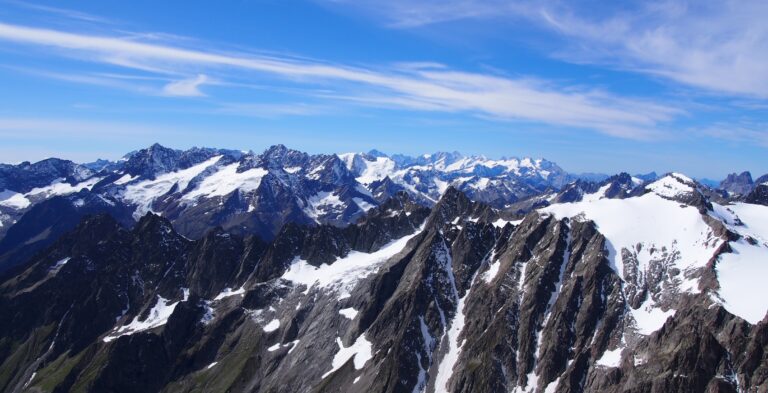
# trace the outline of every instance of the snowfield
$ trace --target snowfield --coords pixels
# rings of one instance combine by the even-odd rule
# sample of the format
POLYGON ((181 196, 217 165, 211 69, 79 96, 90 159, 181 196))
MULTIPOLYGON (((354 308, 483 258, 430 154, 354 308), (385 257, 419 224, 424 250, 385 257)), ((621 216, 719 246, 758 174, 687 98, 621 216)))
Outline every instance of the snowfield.
MULTIPOLYGON (((716 236, 696 208, 668 199, 684 193, 698 192, 686 183, 691 179, 679 174, 671 174, 647 186, 651 192, 639 197, 624 199, 604 199, 588 198, 580 202, 554 205, 541 209, 541 213, 552 214, 558 218, 587 219, 593 221, 607 240, 609 258, 620 277, 626 280, 624 262, 620 255, 623 249, 630 251, 637 259, 640 272, 644 272, 655 258, 666 258, 684 273, 705 267, 724 240, 716 236)), ((711 215, 725 223, 732 231, 756 240, 754 245, 743 239, 731 243, 732 252, 721 255, 716 267, 720 287, 719 291, 720 301, 727 310, 754 324, 763 319, 768 309, 768 287, 764 283, 764 278, 768 276, 768 207, 741 203, 727 206, 713 204, 714 211, 711 215)), ((674 310, 663 311, 649 300, 639 308, 631 311, 640 334, 649 334, 659 329, 674 310)), ((680 291, 698 294, 698 280, 685 278, 681 273, 680 291)))
POLYGON ((733 252, 721 255, 717 265, 718 280, 720 284, 719 294, 722 299, 724 307, 730 312, 741 317, 754 325, 765 318, 768 310, 768 287, 764 281, 768 275, 768 206, 739 203, 731 205, 723 206, 715 204, 715 212, 723 218, 729 224, 729 229, 740 234, 743 238, 730 244, 733 252), (754 239, 753 245, 745 237, 754 239), (733 225, 740 221, 743 225, 733 225))
POLYGON ((190 182, 207 168, 217 163, 223 156, 216 156, 204 162, 183 170, 163 174, 158 176, 153 180, 146 180, 136 183, 129 184, 125 189, 122 196, 124 200, 137 205, 137 209, 132 216, 137 220, 150 211, 150 207, 155 199, 166 194, 176 185, 179 192, 185 190, 190 182))
MULTIPOLYGON (((678 252, 679 256, 675 261, 676 266, 682 270, 704 267, 722 241, 715 237, 710 227, 704 222, 696 208, 665 199, 653 193, 639 197, 624 199, 604 199, 554 205, 544 208, 542 212, 552 214, 559 218, 577 218, 582 217, 593 221, 607 240, 610 254, 609 258, 620 277, 624 278, 625 268, 620 254, 622 249, 636 250, 640 271, 648 268, 650 262, 662 248, 666 248, 669 253, 678 252)), ((698 292, 697 283, 683 282, 684 288, 692 292, 698 292)))
POLYGON ((367 340, 362 333, 350 347, 344 347, 341 339, 337 337, 336 340, 339 350, 334 356, 332 363, 332 369, 324 374, 320 379, 324 379, 343 366, 350 358, 353 358, 354 369, 358 370, 362 369, 366 362, 373 357, 372 348, 372 343, 367 340))
POLYGON ((338 259, 331 264, 326 264, 316 267, 301 259, 297 258, 283 275, 282 278, 297 284, 306 285, 308 289, 314 286, 323 287, 333 287, 339 292, 340 298, 349 297, 349 292, 358 281, 376 272, 381 264, 404 249, 410 239, 418 234, 420 230, 412 234, 389 243, 374 253, 366 253, 352 250, 346 257, 338 259))
MULTIPOLYGON (((120 327, 111 334, 102 339, 105 342, 109 342, 122 336, 156 328, 165 325, 180 301, 172 302, 158 295, 157 302, 149 312, 148 316, 143 321, 139 321, 140 315, 138 315, 128 324, 120 327)), ((188 290, 184 290, 184 299, 181 301, 186 301, 188 294, 188 290)))
POLYGON ((64 179, 58 179, 48 186, 35 188, 24 194, 18 193, 11 190, 4 190, 0 191, 0 206, 16 209, 24 209, 28 207, 32 204, 32 200, 37 200, 50 198, 54 196, 61 196, 76 193, 83 189, 90 189, 103 178, 99 177, 94 177, 74 185, 64 182, 64 179))
POLYGON ((247 193, 257 189, 261 183, 261 179, 269 172, 262 168, 254 168, 241 172, 237 172, 240 163, 235 163, 226 166, 207 177, 193 190, 183 197, 188 200, 196 200, 202 197, 210 198, 217 196, 224 196, 238 190, 242 193, 247 193))

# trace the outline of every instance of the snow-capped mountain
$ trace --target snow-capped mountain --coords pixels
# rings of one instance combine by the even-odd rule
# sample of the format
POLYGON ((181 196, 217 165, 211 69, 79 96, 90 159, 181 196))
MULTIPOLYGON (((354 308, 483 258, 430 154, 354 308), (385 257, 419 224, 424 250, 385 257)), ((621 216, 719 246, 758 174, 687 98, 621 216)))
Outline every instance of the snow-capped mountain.
MULTIPOLYGON (((327 224, 345 226, 358 220, 369 210, 402 191, 408 192, 414 201, 432 207, 449 186, 457 188, 474 200, 505 210, 507 216, 521 216, 529 211, 552 203, 577 201, 586 196, 593 198, 623 198, 637 191, 640 184, 656 178, 654 173, 640 178, 622 174, 594 182, 568 174, 555 164, 544 159, 518 158, 489 159, 481 156, 464 156, 459 153, 437 153, 414 157, 399 155, 388 156, 381 152, 311 155, 278 145, 260 153, 208 148, 194 148, 183 151, 156 145, 130 153, 117 162, 101 161, 83 164, 56 159, 0 167, 0 271, 6 270, 73 228, 85 215, 103 212, 113 215, 124 227, 130 227, 147 212, 154 212, 170 219, 177 231, 188 238, 197 239, 211 228, 218 226, 234 234, 254 234, 269 240, 287 223, 307 225, 327 224)), ((760 188, 752 195, 708 190, 709 195, 721 202, 735 199, 756 201, 765 199, 760 188)))
MULTIPOLYGON (((740 201, 718 203, 709 198, 706 188, 682 174, 671 173, 649 182, 622 173, 600 183, 564 188, 520 218, 509 222, 504 211, 472 199, 452 185, 428 208, 404 190, 371 208, 351 226, 285 224, 270 241, 212 228, 195 241, 180 235, 170 219, 147 212, 132 229, 126 229, 109 215, 90 216, 1 279, 0 288, 0 344, 0 388, 7 391, 94 391, 487 392, 763 391, 768 388, 768 295, 763 282, 768 273, 768 206, 740 201)), ((344 184, 349 162, 332 157, 310 157, 277 148, 269 163, 215 155, 201 159, 209 176, 185 172, 200 164, 130 183, 150 185, 187 180, 180 197, 194 198, 206 179, 228 169, 230 183, 243 184, 278 173, 306 173, 330 184, 344 184)))
POLYGON ((545 160, 519 159, 490 160, 482 157, 465 157, 457 153, 438 153, 414 158, 403 156, 390 157, 375 151, 368 154, 311 155, 278 145, 260 153, 197 147, 186 151, 170 149, 156 144, 145 149, 132 152, 117 162, 101 161, 82 165, 55 159, 0 167, 0 236, 10 233, 0 241, 0 271, 18 262, 31 251, 49 244, 85 216, 100 211, 107 212, 128 228, 148 212, 154 212, 170 219, 177 231, 188 238, 199 238, 212 227, 219 226, 232 233, 253 234, 270 240, 285 223, 310 225, 325 224, 344 226, 354 222, 371 209, 403 190, 426 206, 433 205, 451 184, 477 199, 498 207, 561 185, 566 176, 562 169, 545 160), (36 244, 20 256, 11 251, 30 242, 36 244), (47 221, 38 220, 41 214, 54 210, 47 221), (73 206, 67 208, 53 207, 68 203, 73 206))
MULTIPOLYGON (((473 199, 487 203, 495 207, 501 207, 540 193, 548 189, 557 189, 567 182, 568 176, 558 165, 543 159, 519 158, 503 158, 499 160, 493 160, 480 156, 464 156, 459 153, 438 153, 414 157, 398 155, 390 157, 375 151, 370 153, 349 153, 339 155, 349 170, 353 172, 358 182, 375 190, 382 184, 390 182, 431 204, 437 201, 450 185, 466 193, 473 199)), ((373 195, 381 200, 391 196, 386 193, 378 193, 373 195)))

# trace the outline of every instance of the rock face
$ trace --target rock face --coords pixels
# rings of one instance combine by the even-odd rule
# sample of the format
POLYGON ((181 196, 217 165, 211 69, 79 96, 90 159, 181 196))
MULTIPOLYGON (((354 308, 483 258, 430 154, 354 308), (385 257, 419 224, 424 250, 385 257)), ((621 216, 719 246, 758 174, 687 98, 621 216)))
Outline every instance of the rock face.
POLYGON ((758 204, 768 206, 768 184, 763 183, 756 186, 745 198, 745 202, 753 204, 758 204))
POLYGON ((612 176, 600 182, 593 182, 580 180, 567 184, 558 194, 551 198, 550 203, 561 203, 578 202, 587 199, 593 200, 606 199, 622 199, 639 193, 639 191, 633 194, 633 191, 639 188, 645 181, 625 173, 612 176))
MULTIPOLYGON (((723 205, 708 200, 693 181, 677 173, 640 185, 623 175, 597 186, 600 196, 539 207, 512 223, 504 220, 500 211, 450 186, 431 208, 418 204, 408 192, 396 192, 348 226, 286 224, 269 240, 212 226, 196 241, 180 235, 170 219, 147 212, 130 230, 107 214, 88 215, 71 230, 29 258, 0 283, 0 390, 12 392, 219 392, 553 392, 727 392, 768 390, 768 297, 761 282, 768 254, 768 236, 763 225, 768 206, 742 203, 723 205)), ((324 157, 320 175, 330 184, 346 175, 333 157, 324 157)), ((300 166, 309 157, 278 148, 269 162, 300 166)))
MULTIPOLYGON (((433 206, 449 186, 457 187, 474 199, 499 207, 563 185, 570 177, 554 163, 540 159, 510 159, 492 160, 481 157, 465 157, 458 153, 437 153, 421 157, 389 156, 377 151, 364 154, 311 155, 278 145, 269 148, 260 154, 222 149, 194 148, 184 151, 172 149, 157 144, 128 154, 121 160, 113 162, 102 160, 82 165, 60 159, 49 159, 32 164, 27 162, 16 165, 0 165, 0 238, 15 225, 33 227, 33 216, 25 217, 35 206, 55 197, 65 198, 77 211, 119 213, 119 222, 129 227, 150 211, 170 219, 177 231, 189 238, 199 239, 211 228, 220 226, 227 231, 243 236, 255 235, 271 240, 285 224, 346 226, 359 220, 367 211, 403 191, 408 192, 413 200, 426 206, 433 206), (133 219, 124 223, 123 216, 127 210, 133 219)), ((12 267, 0 260, 0 272, 12 267)), ((72 220, 67 220, 66 230, 74 227, 72 220)), ((42 231, 29 236, 43 235, 42 231)))
POLYGON ((747 171, 740 174, 733 173, 728 175, 725 180, 720 183, 720 187, 732 194, 741 195, 745 195, 752 191, 754 184, 751 174, 747 171))
POLYGON ((128 154, 121 160, 113 162, 102 160, 82 165, 63 160, 51 159, 32 164, 0 165, 0 273, 11 270, 20 262, 70 230, 87 214, 108 213, 128 229, 149 211, 169 219, 179 233, 191 239, 200 239, 210 229, 219 226, 227 232, 241 236, 255 235, 266 240, 272 240, 286 224, 346 226, 360 219, 372 208, 405 191, 420 205, 433 206, 450 185, 463 190, 470 198, 501 207, 561 186, 569 176, 554 163, 545 160, 513 159, 490 160, 483 157, 465 157, 458 153, 437 153, 421 157, 389 156, 375 150, 367 154, 311 155, 278 145, 269 148, 260 154, 222 149, 194 148, 184 151, 172 149, 156 144, 128 154))

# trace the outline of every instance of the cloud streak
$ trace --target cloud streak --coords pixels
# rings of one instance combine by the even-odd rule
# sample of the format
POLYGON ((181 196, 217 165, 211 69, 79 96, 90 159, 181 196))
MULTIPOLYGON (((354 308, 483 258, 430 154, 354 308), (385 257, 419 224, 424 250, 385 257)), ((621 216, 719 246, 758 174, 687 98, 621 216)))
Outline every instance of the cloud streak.
POLYGON ((186 97, 196 97, 205 96, 205 94, 199 90, 200 86, 208 82, 208 76, 201 74, 196 77, 172 82, 167 84, 163 87, 163 91, 167 96, 186 97))
POLYGON ((535 122, 564 127, 573 127, 592 130, 611 136, 636 139, 652 139, 661 136, 660 125, 682 114, 680 110, 638 99, 625 98, 602 91, 575 86, 556 85, 532 78, 512 78, 504 76, 457 71, 439 64, 409 64, 384 67, 354 67, 313 60, 239 53, 225 53, 145 42, 134 37, 126 38, 83 34, 0 23, 0 39, 18 44, 55 50, 46 52, 88 61, 130 68, 144 72, 171 70, 176 74, 197 75, 167 84, 162 88, 166 95, 187 97, 204 95, 198 88, 209 81, 209 75, 232 70, 279 78, 282 82, 308 86, 332 86, 335 95, 360 104, 421 111, 464 112, 498 120, 535 122))
POLYGON ((671 0, 631 1, 601 4, 599 10, 594 9, 594 3, 576 0, 572 1, 544 0, 540 1, 454 0, 413 2, 406 0, 391 0, 382 6, 379 2, 364 0, 354 2, 340 0, 329 3, 359 10, 374 17, 383 17, 386 25, 396 28, 423 28, 443 23, 470 20, 490 21, 510 25, 522 20, 559 36, 564 40, 562 49, 553 56, 573 62, 596 64, 658 76, 685 85, 720 94, 768 98, 768 73, 765 66, 768 62, 768 2, 761 0, 671 0))
POLYGON ((647 3, 629 12, 617 13, 601 20, 589 19, 566 10, 546 15, 546 21, 561 33, 579 42, 580 48, 570 48, 564 55, 566 59, 615 65, 619 67, 656 75, 687 85, 722 94, 768 98, 768 73, 765 66, 768 62, 768 25, 764 22, 768 16, 768 3, 764 1, 745 0, 735 1, 731 0, 719 1, 704 0, 693 2, 671 2, 663 1, 647 3))

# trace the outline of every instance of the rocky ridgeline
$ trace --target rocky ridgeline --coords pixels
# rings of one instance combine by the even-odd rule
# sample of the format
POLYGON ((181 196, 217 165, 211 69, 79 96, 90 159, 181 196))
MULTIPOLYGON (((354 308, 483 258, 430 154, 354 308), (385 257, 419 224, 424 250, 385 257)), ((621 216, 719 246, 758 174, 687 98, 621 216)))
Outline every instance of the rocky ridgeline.
MULTIPOLYGON (((0 385, 3 391, 240 392, 475 392, 498 391, 537 392, 715 392, 766 391, 768 387, 768 317, 756 318, 733 304, 726 270, 732 256, 768 253, 767 234, 756 233, 757 217, 744 215, 761 205, 721 205, 710 200, 692 180, 675 173, 650 184, 621 175, 597 185, 584 184, 552 195, 566 203, 546 202, 510 222, 509 212, 472 199, 452 186, 429 208, 407 192, 396 192, 348 226, 285 224, 269 240, 214 227, 193 241, 178 233, 172 220, 148 212, 129 230, 107 214, 91 216, 3 277, 0 291, 0 385), (643 216, 681 214, 642 234, 645 217, 632 214, 647 205, 654 209, 643 216), (666 225, 680 225, 681 237, 663 245, 642 239, 659 239, 666 225), (612 208, 622 209, 617 223, 599 214, 612 208), (695 234, 696 249, 688 249, 683 231, 695 234), (625 232, 637 237, 622 244, 625 232), (624 220, 633 230, 621 232, 624 220)), ((285 152, 279 156, 294 165, 307 157, 285 152)))

